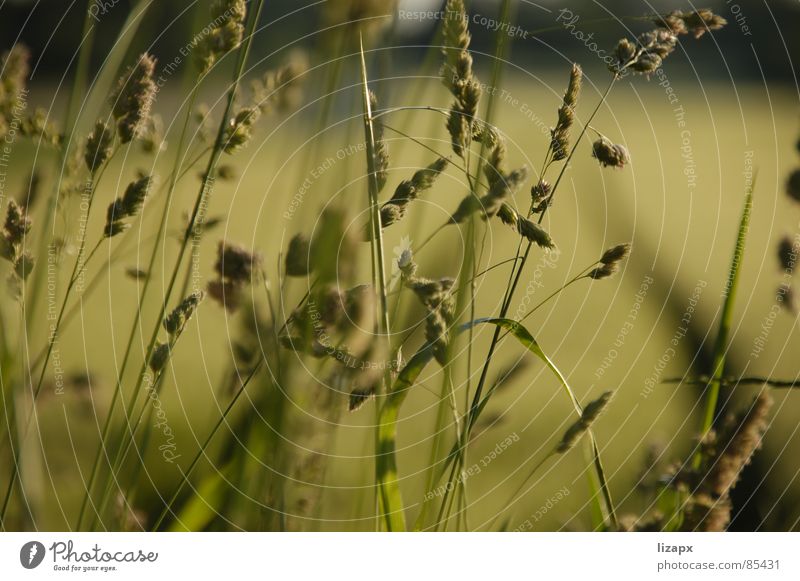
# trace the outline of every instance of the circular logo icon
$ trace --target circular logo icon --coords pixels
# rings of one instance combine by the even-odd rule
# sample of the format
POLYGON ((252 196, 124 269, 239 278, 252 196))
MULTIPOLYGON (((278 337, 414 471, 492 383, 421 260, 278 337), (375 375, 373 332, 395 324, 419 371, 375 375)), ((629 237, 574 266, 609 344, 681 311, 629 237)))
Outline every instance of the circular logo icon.
POLYGON ((23 567, 27 569, 33 569, 40 565, 45 556, 45 548, 42 543, 35 541, 24 543, 20 551, 20 561, 23 567))

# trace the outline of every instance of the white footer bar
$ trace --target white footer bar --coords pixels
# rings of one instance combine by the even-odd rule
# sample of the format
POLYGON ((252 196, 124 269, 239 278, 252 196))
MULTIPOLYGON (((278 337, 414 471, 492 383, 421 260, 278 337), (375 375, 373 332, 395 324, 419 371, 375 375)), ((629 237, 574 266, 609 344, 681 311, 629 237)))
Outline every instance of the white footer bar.
POLYGON ((653 533, 556 533, 388 534, 349 533, 335 534, 290 533, 0 533, 0 579, 47 579, 51 578, 135 580, 166 579, 170 575, 202 574, 204 580, 216 575, 257 575, 259 579, 296 579, 408 581, 451 578, 461 580, 521 577, 525 579, 588 579, 599 575, 616 580, 677 579, 800 579, 800 535, 789 533, 665 534, 653 533))

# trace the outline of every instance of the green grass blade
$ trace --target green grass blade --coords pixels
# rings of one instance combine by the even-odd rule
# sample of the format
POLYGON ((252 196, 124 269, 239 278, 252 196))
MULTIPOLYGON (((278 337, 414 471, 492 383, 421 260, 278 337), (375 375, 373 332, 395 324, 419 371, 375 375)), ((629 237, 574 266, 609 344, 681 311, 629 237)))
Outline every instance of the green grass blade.
MULTIPOLYGON (((547 356, 533 336, 525 327, 516 321, 504 318, 487 318, 474 321, 470 324, 490 323, 507 331, 512 335, 527 349, 545 363, 545 364, 558 379, 569 398, 578 417, 582 414, 583 409, 566 379, 551 359, 547 356)), ((598 483, 605 505, 605 510, 613 526, 616 527, 616 517, 604 469, 593 432, 588 430, 592 458, 598 483)), ((599 509, 602 513, 603 508, 597 494, 592 494, 592 503, 596 505, 595 512, 599 509)), ((492 394, 486 394, 488 398, 492 394)))
MULTIPOLYGON (((723 304, 719 327, 713 354, 713 370, 706 394, 706 405, 701 434, 705 435, 712 428, 716 412, 724 370, 729 337, 733 316, 733 311, 751 216, 755 177, 746 192, 734 250, 728 274, 725 299, 723 304)), ((695 458, 695 466, 698 466, 702 459, 699 453, 695 458)))
POLYGON ((403 503, 398 481, 396 454, 397 421, 400 407, 406 398, 409 388, 413 386, 423 369, 433 357, 433 347, 427 344, 411 358, 400 373, 380 406, 376 458, 376 477, 378 482, 380 515, 385 527, 389 531, 401 531, 406 529, 403 503))
MULTIPOLYGON (((510 333, 529 351, 542 361, 556 377, 570 400, 578 416, 582 415, 583 409, 566 379, 554 363, 541 348, 531 333, 519 322, 505 318, 481 318, 466 323, 460 327, 459 332, 479 324, 492 324, 510 333)), ((593 432, 588 430, 592 459, 602 498, 605 506, 601 506, 598 494, 592 493, 592 503, 598 505, 592 510, 596 513, 608 514, 612 527, 616 528, 617 522, 616 515, 602 462, 593 432)), ((440 474, 439 480, 455 458, 458 452, 457 443, 451 450, 440 474)), ((492 395, 490 391, 481 401, 477 410, 476 419, 492 395)))

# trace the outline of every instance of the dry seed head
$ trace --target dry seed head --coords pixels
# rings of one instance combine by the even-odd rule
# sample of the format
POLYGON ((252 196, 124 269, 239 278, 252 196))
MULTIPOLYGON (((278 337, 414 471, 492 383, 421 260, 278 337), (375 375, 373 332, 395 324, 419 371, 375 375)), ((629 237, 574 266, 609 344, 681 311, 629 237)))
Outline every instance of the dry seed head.
POLYGON ((784 307, 789 313, 794 314, 797 312, 794 292, 791 284, 785 282, 780 284, 776 292, 776 301, 784 307))
POLYGON ((519 217, 517 226, 519 233, 529 241, 538 245, 540 248, 551 249, 555 246, 549 234, 540 226, 527 218, 519 217))
POLYGON ((445 46, 442 48, 447 62, 451 67, 455 69, 460 53, 466 52, 470 45, 471 37, 468 28, 468 18, 463 0, 448 0, 445 7, 443 29, 445 46))
POLYGON ((598 280, 604 279, 612 276, 618 272, 618 267, 616 263, 611 264, 604 264, 590 271, 586 276, 591 279, 598 280))
POLYGON ((88 136, 84 155, 84 160, 89 171, 93 174, 104 163, 111 157, 114 134, 110 127, 103 121, 98 120, 95 125, 92 131, 88 136))
POLYGON ((374 149, 375 176, 377 183, 379 192, 383 189, 388 178, 389 158, 389 153, 388 146, 384 137, 384 128, 382 122, 373 118, 378 108, 378 102, 377 97, 374 92, 369 91, 370 109, 373 116, 372 122, 375 150, 374 149))
POLYGON ((574 112, 580 91, 582 80, 582 70, 579 65, 573 64, 570 75, 569 83, 563 99, 562 105, 558 111, 558 118, 556 126, 551 131, 551 147, 554 161, 564 160, 568 156, 569 142, 569 131, 574 121, 574 112))
MULTIPOLYGON (((400 220, 405 215, 404 207, 388 202, 380 208, 380 222, 381 228, 385 228, 400 220)), ((365 229, 365 240, 371 240, 371 224, 366 224, 365 229)))
POLYGON ((727 24, 727 21, 722 17, 715 14, 709 9, 702 9, 688 12, 673 11, 668 14, 659 16, 654 19, 654 23, 659 27, 667 29, 676 35, 687 34, 691 32, 695 38, 699 38, 708 30, 718 30, 727 24))
POLYGON ((589 403, 584 409, 580 419, 570 426, 564 434, 555 451, 559 454, 565 453, 574 447, 577 442, 585 432, 589 430, 591 426, 597 419, 604 410, 612 397, 613 393, 609 391, 604 393, 597 399, 589 403))
POLYGON ((140 57, 136 64, 128 69, 119 80, 118 85, 111 97, 112 113, 117 122, 117 130, 123 144, 128 143, 138 136, 145 126, 157 89, 154 79, 154 74, 156 61, 151 55, 144 53, 140 57))
MULTIPOLYGON (((437 177, 445 168, 447 164, 446 158, 439 158, 426 167, 416 172, 410 180, 404 180, 399 184, 391 198, 380 209, 381 228, 385 228, 400 220, 405 215, 406 207, 410 202, 418 198, 421 193, 431 188, 437 177)), ((367 241, 371 238, 371 224, 366 224, 365 229, 365 237, 367 241)))
POLYGON ((491 188, 498 180, 500 180, 505 172, 505 158, 507 153, 505 144, 503 140, 498 138, 495 145, 492 149, 484 167, 484 172, 491 188))
POLYGON ((158 342, 154 348, 149 361, 148 364, 150 368, 154 373, 158 373, 164 368, 170 357, 171 348, 169 344, 158 342))
POLYGON ((551 191, 551 187, 550 183, 544 180, 539 180, 536 184, 531 187, 531 200, 534 205, 539 203, 549 196, 551 191))
POLYGON ((675 35, 665 30, 656 30, 648 33, 644 33, 641 37, 640 43, 647 42, 647 52, 651 54, 657 54, 662 60, 673 52, 677 44, 677 39, 675 35))
POLYGON ((744 467, 749 464, 754 453, 760 448, 763 436, 769 424, 769 412, 774 401, 766 389, 755 398, 750 406, 729 423, 727 427, 727 433, 722 434, 718 446, 720 450, 718 455, 713 461, 713 465, 702 485, 717 496, 726 495, 730 489, 734 487, 739 478, 744 467))
POLYGON ((233 312, 238 308, 242 300, 242 292, 243 284, 237 283, 228 280, 221 279, 208 282, 206 289, 211 299, 225 307, 226 311, 233 312))
POLYGON ((643 33, 637 39, 638 45, 636 58, 627 65, 635 72, 640 74, 649 75, 656 71, 662 64, 663 60, 674 51, 677 43, 677 37, 668 30, 660 29, 643 33))
POLYGON ((300 277, 308 275, 311 271, 310 256, 310 240, 302 234, 298 232, 290 241, 287 252, 285 262, 285 270, 287 276, 300 277))
POLYGON ((246 15, 246 4, 245 0, 218 0, 212 4, 211 11, 211 15, 213 19, 217 19, 232 20, 240 22, 244 22, 246 15))
POLYGON ((448 322, 442 312, 438 310, 430 311, 426 319, 426 324, 425 335, 427 344, 431 345, 435 358, 440 365, 445 365, 447 349, 449 343, 448 322))
POLYGON ((417 193, 430 189, 439 175, 446 167, 448 162, 446 158, 440 157, 425 168, 417 171, 412 178, 412 185, 417 193))
POLYGON ((243 148, 249 141, 252 137, 252 129, 260 116, 260 110, 256 107, 249 107, 239 110, 234 117, 228 122, 223 137, 223 152, 231 154, 243 148))
POLYGON ((505 175, 500 179, 496 180, 492 185, 486 195, 481 198, 480 203, 486 217, 493 217, 500 209, 504 200, 515 194, 527 179, 528 175, 528 170, 525 166, 505 175))
POLYGON ((631 68, 637 73, 647 75, 654 73, 662 65, 663 59, 659 55, 652 53, 643 53, 636 61, 631 64, 631 68))
POLYGON ((188 296, 164 319, 163 324, 165 329, 171 336, 176 337, 180 335, 196 310, 199 304, 205 297, 204 291, 197 291, 188 296))
POLYGON ((107 213, 107 220, 104 232, 105 237, 110 238, 126 230, 129 226, 125 219, 136 216, 145 202, 149 190, 154 179, 150 176, 144 176, 128 185, 123 195, 109 205, 107 213))
POLYGON ((17 277, 21 280, 25 280, 33 269, 35 262, 33 256, 26 250, 22 250, 14 263, 14 271, 17 277))
POLYGON ((218 257, 215 266, 215 271, 221 279, 237 284, 244 284, 249 283, 255 269, 259 267, 261 260, 258 254, 249 251, 238 245, 230 244, 220 241, 218 247, 218 257))
POLYGON ((605 251, 601 257, 600 262, 606 265, 615 264, 625 259, 630 254, 631 246, 629 243, 625 243, 614 246, 605 251))
POLYGON ((32 222, 22 207, 13 199, 9 199, 6 217, 3 232, 3 237, 8 244, 14 247, 19 247, 22 243, 25 236, 30 230, 32 222))
POLYGON ((128 267, 125 271, 126 276, 134 280, 140 281, 145 279, 147 275, 146 271, 143 270, 136 267, 128 267))
POLYGON ((731 498, 727 495, 720 498, 716 498, 706 493, 701 492, 690 496, 685 505, 681 530, 693 532, 724 532, 730 522, 732 509, 731 498))
POLYGON ((446 277, 436 280, 432 280, 421 278, 412 278, 407 280, 406 284, 416 295, 423 304, 430 309, 437 309, 446 301, 450 298, 450 292, 454 284, 454 279, 446 277))
POLYGON ((625 68, 635 57, 638 50, 636 44, 625 38, 624 38, 619 41, 615 50, 615 55, 617 59, 617 62, 613 70, 620 71, 625 68))
POLYGON ((235 167, 229 164, 220 164, 216 169, 216 174, 218 178, 224 181, 230 181, 236 179, 237 175, 235 167))
POLYGON ((800 248, 789 235, 785 235, 779 242, 778 247, 778 258, 781 269, 790 274, 794 272, 796 265, 797 258, 800 248))
POLYGON ((410 248, 406 248, 401 254, 397 261, 397 266, 404 284, 407 284, 414 279, 417 271, 417 265, 414 261, 413 256, 413 252, 410 248))
POLYGON ((163 121, 160 115, 155 114, 150 116, 147 120, 140 135, 140 146, 145 153, 155 153, 164 150, 166 146, 164 131, 163 121))
POLYGON ((450 218, 450 222, 453 223, 458 224, 463 222, 482 207, 482 201, 477 198, 472 194, 469 194, 462 199, 457 208, 450 218))
POLYGON ((800 202, 800 169, 795 169, 789 176, 787 180, 786 189, 787 194, 790 198, 796 202, 800 202))
POLYGON ((2 108, 10 109, 14 106, 19 95, 25 88, 29 74, 30 68, 29 63, 31 55, 27 46, 21 43, 16 43, 7 51, 3 54, 2 63, 0 67, 0 97, 2 101, 2 108))
POLYGON ((451 107, 446 125, 451 138, 451 145, 453 150, 458 156, 463 157, 464 152, 469 146, 471 138, 469 130, 469 122, 456 104, 451 107))
POLYGON ((498 216, 504 224, 517 228, 518 222, 520 218, 517 213, 512 207, 505 203, 503 203, 497 213, 498 216))
POLYGON ((490 150, 495 148, 500 140, 501 139, 496 130, 488 126, 486 123, 479 120, 474 120, 472 129, 473 129, 472 139, 475 142, 484 144, 490 150))
POLYGON ((213 28, 201 38, 195 56, 201 74, 206 72, 225 54, 238 47, 244 37, 244 22, 246 18, 246 2, 242 0, 218 0, 211 5, 211 15, 213 28))
POLYGON ((603 167, 623 168, 626 164, 630 162, 630 157, 628 151, 624 146, 613 143, 605 137, 601 137, 593 143, 593 147, 592 156, 599 161, 603 167))

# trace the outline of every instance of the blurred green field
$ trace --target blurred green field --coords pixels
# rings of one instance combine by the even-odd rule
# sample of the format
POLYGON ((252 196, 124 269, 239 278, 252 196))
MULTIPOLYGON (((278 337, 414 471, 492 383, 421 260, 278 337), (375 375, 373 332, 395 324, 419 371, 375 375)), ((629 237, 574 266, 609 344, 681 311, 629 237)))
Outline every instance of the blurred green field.
MULTIPOLYGON (((739 293, 729 372, 794 379, 800 342, 795 316, 783 310, 771 318, 781 274, 774 255, 777 236, 800 230, 800 211, 783 196, 784 178, 797 161, 797 95, 786 85, 672 82, 672 100, 656 77, 621 80, 592 126, 629 148, 633 162, 623 170, 600 169, 587 143, 577 155, 545 223, 559 250, 547 263, 539 251, 527 265, 512 313, 539 301, 614 244, 631 240, 634 253, 615 279, 575 284, 525 323, 568 378, 582 402, 613 388, 617 395, 595 430, 620 514, 642 511, 650 502, 637 485, 652 445, 662 451, 663 466, 686 455, 701 423, 697 386, 661 383, 663 379, 707 372, 701 353, 712 345, 748 173, 757 171, 754 212, 739 293), (752 350, 766 320, 770 325, 765 349, 755 358, 752 350)), ((366 188, 357 85, 338 93, 332 123, 319 135, 314 134, 321 103, 307 102, 291 117, 266 119, 253 142, 234 159, 239 178, 216 184, 207 215, 222 217, 221 225, 206 235, 197 258, 203 275, 210 279, 220 237, 260 251, 273 289, 277 293, 278 255, 297 231, 311 232, 326 204, 348 208, 356 230, 366 221, 366 188)), ((42 439, 28 439, 30 451, 45 449, 44 460, 25 467, 26 486, 46 503, 37 507, 39 529, 67 528, 83 494, 76 457, 86 478, 98 439, 98 418, 103 419, 134 312, 139 286, 123 274, 127 266, 144 265, 150 244, 125 242, 130 251, 109 267, 108 280, 82 302, 81 315, 62 336, 62 357, 71 372, 90 371, 96 379, 90 395, 52 396, 38 408, 42 439)), ((470 527, 478 528, 497 513, 537 459, 552 447, 572 420, 570 404, 549 372, 516 344, 506 340, 491 375, 523 358, 527 366, 493 400, 485 415, 493 417, 471 445, 466 465, 480 468, 467 481, 470 527)), ((296 485, 322 494, 316 507, 294 525, 312 530, 370 530, 373 526, 372 404, 349 415, 344 394, 332 395, 330 416, 313 418, 322 387, 312 366, 287 387, 294 414, 305 422, 302 433, 287 432, 288 448, 325 455, 327 467, 315 482, 296 485)), ((162 400, 184 461, 192 457, 226 399, 221 387, 231 360, 231 341, 247 312, 229 315, 211 301, 204 304, 175 352, 162 400)), ((777 391, 773 422, 755 467, 767 476, 752 504, 768 528, 796 527, 800 446, 798 395, 777 391), (770 512, 780 494, 782 514, 770 512)), ((494 121, 508 139, 510 168, 525 164, 538 172, 567 75, 560 73, 539 78, 507 75, 494 121)), ((551 461, 513 511, 509 529, 530 522, 529 530, 585 529, 590 527, 586 464, 580 449, 551 461)), ((424 478, 441 379, 439 366, 431 368, 404 405, 399 428, 399 468, 409 518, 413 519, 426 492, 424 478)), ((400 225, 387 230, 386 249, 421 241, 453 211, 464 194, 463 177, 451 168, 400 225)), ((373 84, 383 107, 448 104, 439 80, 393 78, 373 84)), ((384 121, 445 155, 451 153, 442 115, 427 110, 387 114, 384 121)), ((460 232, 451 225, 416 257, 425 276, 455 275, 462 249, 460 232)), ((388 130, 392 164, 386 194, 434 154, 388 130)), ((172 491, 177 471, 153 447, 146 451, 146 487, 139 501, 144 507, 172 491)), ((99 191, 104 209, 139 167, 150 172, 150 161, 135 153, 112 164, 99 191)), ((518 237, 495 220, 487 231, 482 264, 488 267, 513 255, 518 237)), ((509 272, 502 266, 480 281, 477 316, 496 314, 509 272)), ((589 68, 577 119, 589 114, 607 80, 606 72, 589 68)), ((177 229, 199 186, 199 179, 185 180, 170 211, 170 225, 177 229)), ((155 231, 163 200, 152 199, 131 236, 144 241, 155 231)), ((478 373, 493 330, 477 328, 473 372, 478 373)), ((281 291, 286 316, 303 292, 307 281, 292 281, 281 291)), ((158 309, 165 267, 145 308, 145 334, 158 309)), ((358 281, 369 282, 369 247, 364 243, 358 281)), ((156 171, 165 176, 174 152, 169 146, 156 162, 156 171)), ((170 267, 178 245, 168 240, 161 262, 170 267)), ((96 211, 87 231, 100 232, 105 215, 96 211)), ((264 289, 250 288, 258 307, 264 309, 264 289)), ((242 498, 238 511, 258 510, 257 503, 242 498)), ((742 388, 733 401, 749 401, 753 388, 742 388)), ((136 370, 147 344, 135 343, 136 370)), ((409 325, 425 314, 420 308, 409 315, 409 325)), ((516 201, 521 208, 527 204, 525 190, 516 201)), ((246 413, 249 403, 241 401, 236 413, 246 413)), ((160 105, 176 109, 174 96, 160 105)), ((45 334, 29 338, 40 346, 45 334)), ((215 470, 205 463, 201 475, 215 470)))

